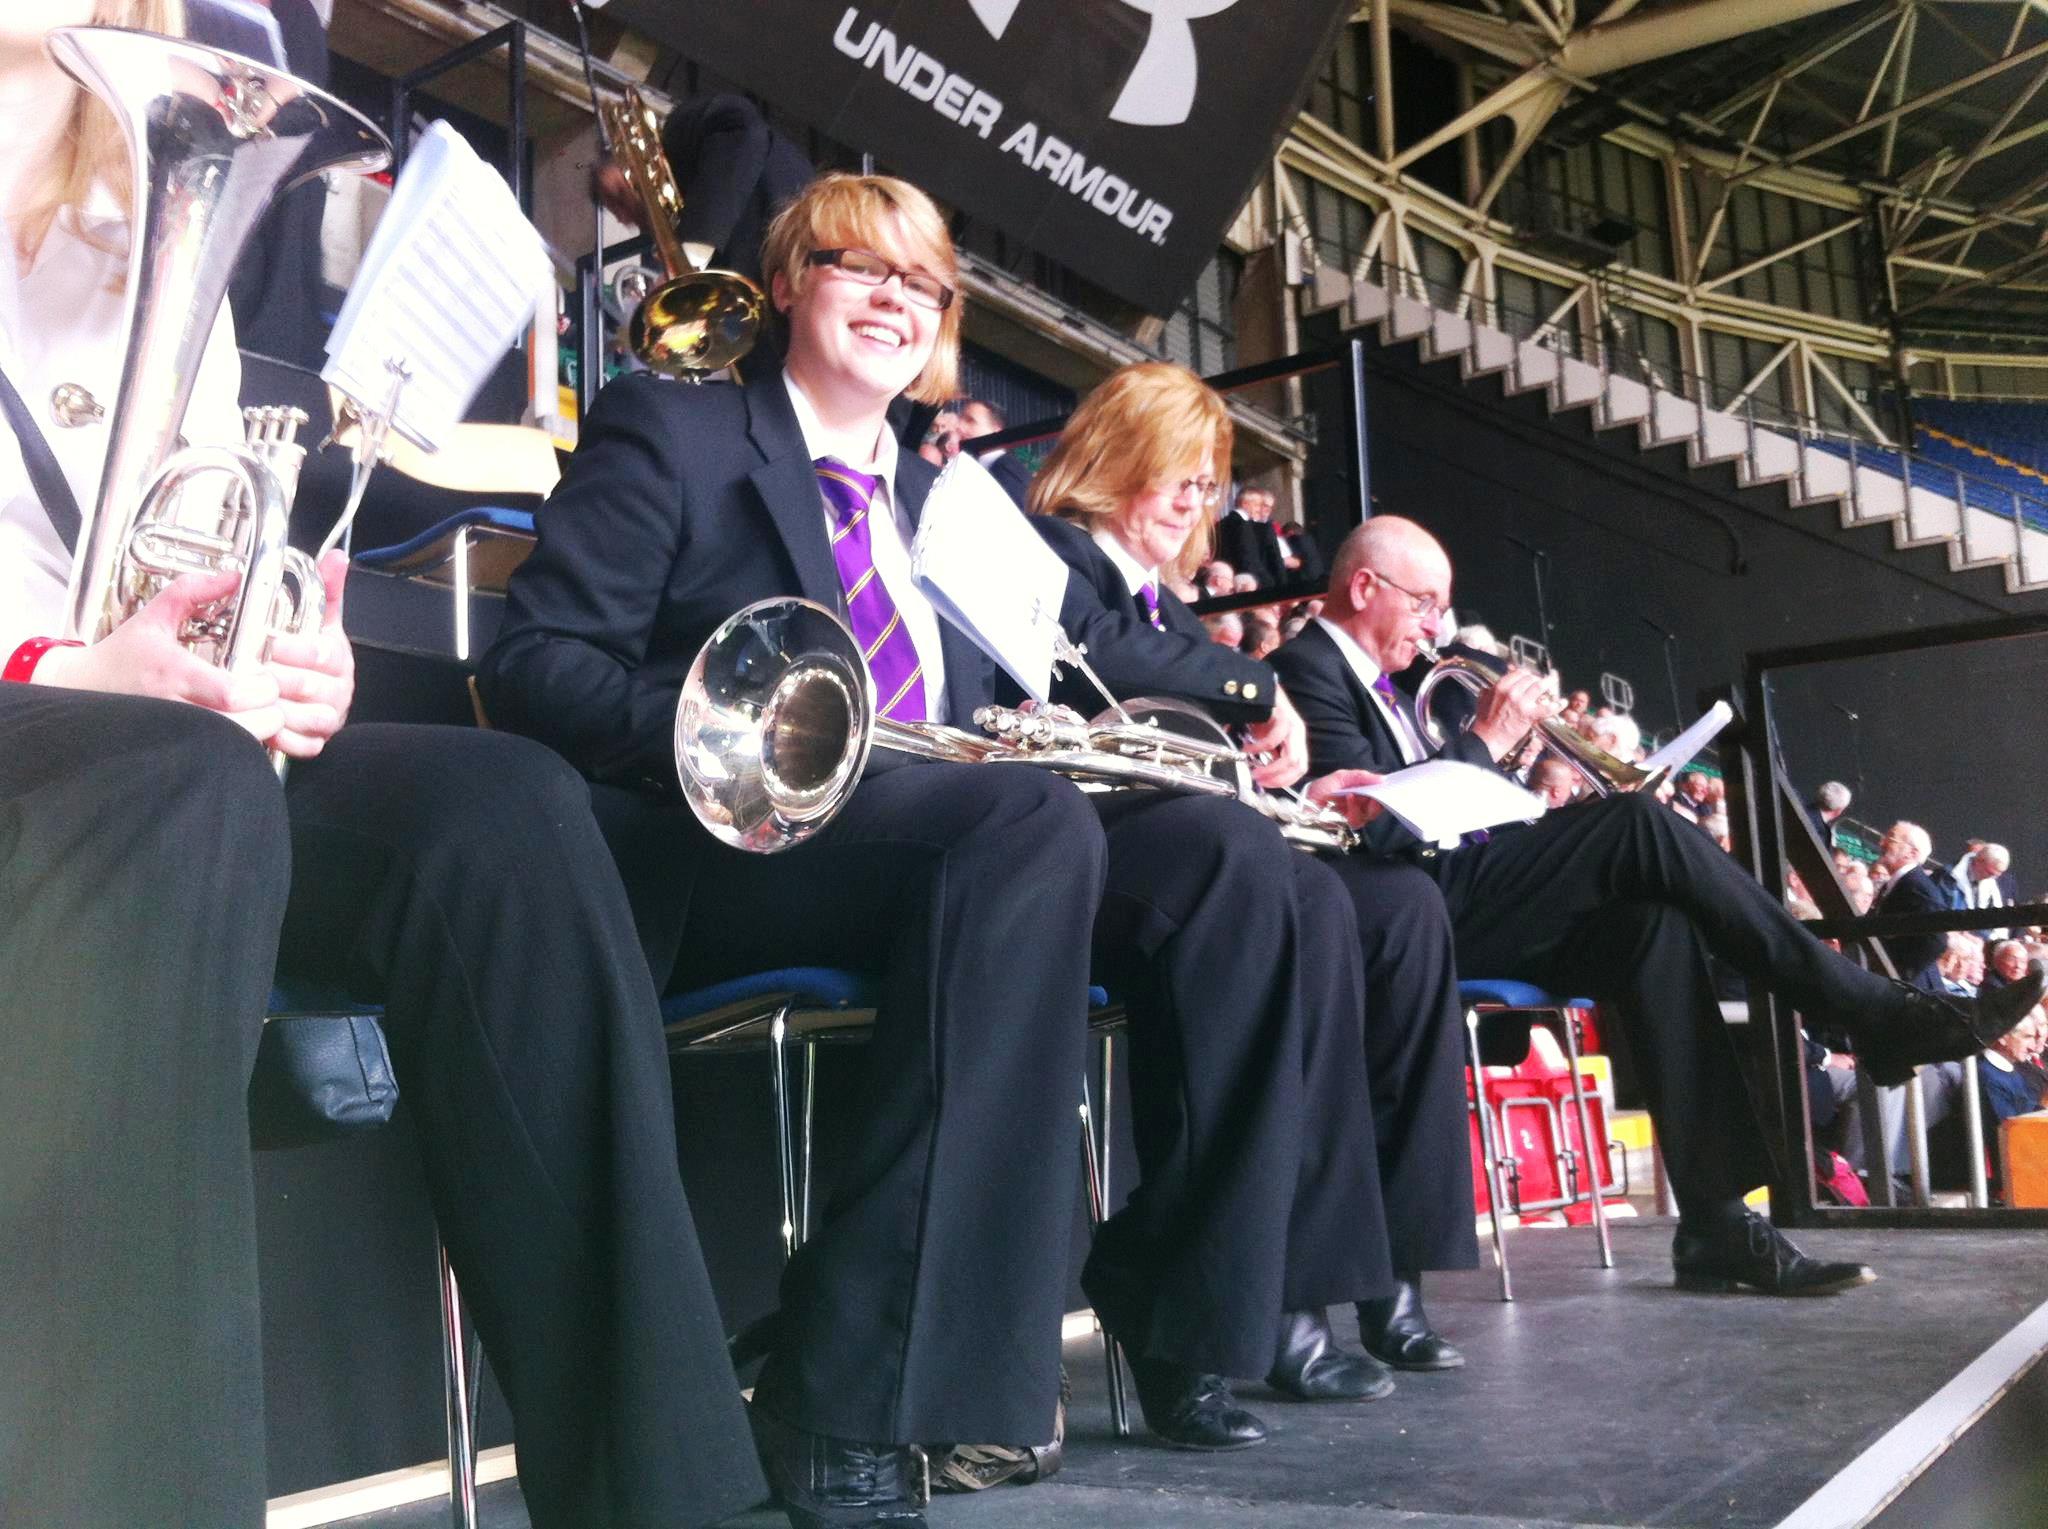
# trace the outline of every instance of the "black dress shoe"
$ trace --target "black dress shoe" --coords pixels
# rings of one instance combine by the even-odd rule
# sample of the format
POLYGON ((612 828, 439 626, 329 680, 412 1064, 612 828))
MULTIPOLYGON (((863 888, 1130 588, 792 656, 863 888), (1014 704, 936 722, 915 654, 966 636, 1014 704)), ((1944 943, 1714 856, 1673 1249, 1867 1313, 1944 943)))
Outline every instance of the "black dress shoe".
POLYGON ((1393 1294, 1356 1304, 1363 1344, 1367 1352, 1382 1363, 1397 1369, 1413 1371, 1441 1371, 1463 1367, 1465 1359, 1461 1352, 1434 1331, 1423 1308, 1419 1288, 1419 1276, 1399 1278, 1393 1294))
POLYGON ((749 1409, 756 1447, 775 1503, 784 1511, 794 1529, 859 1529, 878 1525, 888 1529, 928 1529, 921 1507, 930 1496, 922 1452, 913 1446, 859 1443, 812 1434, 791 1426, 757 1405, 749 1409))
POLYGON ((1877 1276, 1868 1266, 1857 1263, 1820 1261, 1807 1257, 1760 1215, 1746 1211, 1740 1218, 1709 1232, 1692 1231, 1681 1225, 1674 1239, 1673 1256, 1677 1288, 1688 1291, 1726 1293, 1745 1285, 1767 1294, 1783 1296, 1826 1296, 1873 1282, 1877 1276))
POLYGON ((1192 1450, 1223 1451, 1245 1448, 1264 1442, 1268 1432, 1259 1418, 1239 1405, 1222 1377, 1195 1371, 1164 1360, 1132 1358, 1131 1369, 1146 1427, 1156 1436, 1174 1447, 1192 1450))
POLYGON ((2016 982, 1980 993, 1975 999, 1960 999, 1915 988, 1907 989, 1904 1008, 1873 1030, 1868 1024, 1853 1027, 1858 1064, 1875 1084, 1888 1086, 1905 1083, 1917 1065, 1967 1058, 1988 1047, 2018 1024, 2041 1000, 2048 978, 2048 965, 2036 959, 2016 982))
POLYGON ((1266 1383, 1275 1389, 1302 1401, 1380 1399, 1393 1392, 1394 1382, 1383 1365, 1366 1355, 1339 1349, 1324 1310, 1318 1309, 1282 1313, 1280 1345, 1266 1383))

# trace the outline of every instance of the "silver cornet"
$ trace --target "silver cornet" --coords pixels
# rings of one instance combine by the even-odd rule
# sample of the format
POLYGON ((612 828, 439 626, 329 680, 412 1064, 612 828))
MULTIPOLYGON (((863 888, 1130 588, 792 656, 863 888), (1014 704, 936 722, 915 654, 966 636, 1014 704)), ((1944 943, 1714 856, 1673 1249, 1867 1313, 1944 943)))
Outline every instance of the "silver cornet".
MULTIPOLYGON (((1553 715, 1537 722, 1532 734, 1569 765, 1595 794, 1602 795, 1656 788, 1665 771, 1645 771, 1606 752, 1553 715)), ((1433 665, 1416 689, 1414 703, 1417 720, 1428 742, 1439 748, 1447 740, 1429 712, 1429 700, 1440 683, 1453 682, 1476 696, 1497 683, 1511 667, 1498 658, 1477 654, 1442 656, 1427 642, 1417 641, 1417 651, 1433 665)))

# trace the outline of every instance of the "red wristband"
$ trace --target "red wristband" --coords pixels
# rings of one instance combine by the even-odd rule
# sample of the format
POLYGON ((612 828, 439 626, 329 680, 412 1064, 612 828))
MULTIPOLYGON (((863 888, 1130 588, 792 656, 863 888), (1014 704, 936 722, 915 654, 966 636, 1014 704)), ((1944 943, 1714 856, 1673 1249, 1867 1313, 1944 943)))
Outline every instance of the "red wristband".
POLYGON ((30 682, 37 665, 53 647, 80 647, 84 645, 76 640, 39 637, 22 642, 14 651, 0 674, 0 681, 25 683, 30 682))

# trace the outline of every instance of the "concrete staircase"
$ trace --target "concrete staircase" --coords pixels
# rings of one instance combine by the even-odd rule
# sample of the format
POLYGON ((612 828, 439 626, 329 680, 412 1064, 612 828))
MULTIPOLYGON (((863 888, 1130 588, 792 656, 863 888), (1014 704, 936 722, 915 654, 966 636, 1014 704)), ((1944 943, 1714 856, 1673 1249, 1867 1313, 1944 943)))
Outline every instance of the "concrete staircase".
POLYGON ((1414 343, 1426 361, 1457 359, 1464 379, 1496 375, 1509 394, 1543 392, 1551 415, 1589 409, 1595 430, 1633 429, 1644 451, 1683 444, 1694 469, 1733 462, 1741 485, 1753 489, 1783 482, 1791 508, 1834 506, 1844 528, 1888 524, 1898 549, 1944 545, 1952 572, 2001 566, 2008 595, 2048 589, 2048 532, 1971 503, 1954 475, 1928 469, 1928 482, 1906 482, 1897 471, 1835 454, 1790 431, 1762 426, 1747 416, 1701 406, 1681 395, 1606 369, 1387 286, 1325 267, 1316 270, 1300 292, 1307 313, 1341 309, 1345 329, 1376 326, 1382 344, 1414 343))

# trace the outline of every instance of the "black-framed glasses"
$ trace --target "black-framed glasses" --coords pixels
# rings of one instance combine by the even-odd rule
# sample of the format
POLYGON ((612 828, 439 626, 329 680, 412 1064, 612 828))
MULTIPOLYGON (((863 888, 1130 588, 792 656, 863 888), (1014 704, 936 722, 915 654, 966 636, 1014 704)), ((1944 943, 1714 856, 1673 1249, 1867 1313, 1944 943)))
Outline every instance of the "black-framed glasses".
POLYGON ((1423 595, 1408 589, 1377 570, 1368 570, 1378 580, 1407 598, 1415 615, 1427 623, 1440 615, 1448 608, 1447 604, 1433 595, 1423 595))
POLYGON ((900 279, 905 297, 920 306, 936 311, 945 311, 957 296, 954 288, 926 273, 908 270, 892 263, 873 251, 854 248, 817 249, 809 253, 806 261, 812 265, 832 267, 852 280, 867 286, 880 286, 893 276, 900 279))

